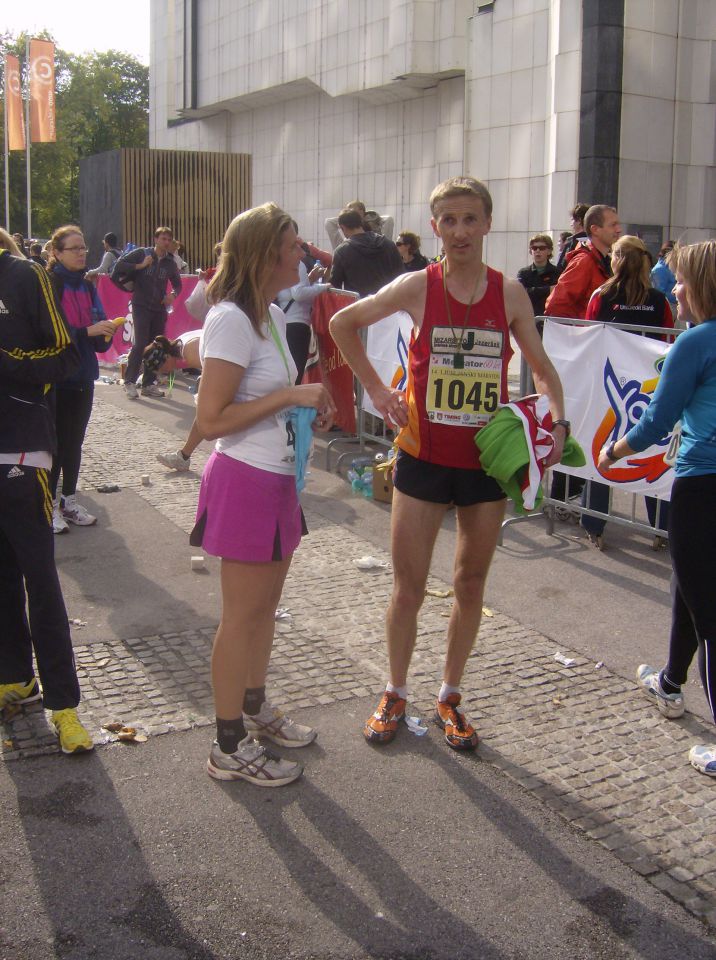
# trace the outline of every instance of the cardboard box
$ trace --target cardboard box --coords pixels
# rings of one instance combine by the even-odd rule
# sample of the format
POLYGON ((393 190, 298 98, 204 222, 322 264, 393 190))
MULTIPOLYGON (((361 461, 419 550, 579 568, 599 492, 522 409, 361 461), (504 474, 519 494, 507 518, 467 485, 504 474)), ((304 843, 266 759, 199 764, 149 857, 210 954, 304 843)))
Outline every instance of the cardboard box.
POLYGON ((386 471, 374 470, 373 477, 373 499, 379 502, 392 503, 393 488, 392 469, 386 471))

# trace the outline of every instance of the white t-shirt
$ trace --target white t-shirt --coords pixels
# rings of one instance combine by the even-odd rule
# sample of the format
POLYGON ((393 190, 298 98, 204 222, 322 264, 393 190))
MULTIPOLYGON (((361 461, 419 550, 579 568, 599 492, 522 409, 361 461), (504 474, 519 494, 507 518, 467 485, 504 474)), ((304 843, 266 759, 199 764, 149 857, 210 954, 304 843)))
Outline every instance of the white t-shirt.
MULTIPOLYGON (((210 309, 201 334, 200 355, 203 364, 207 358, 221 359, 244 367, 245 371, 234 400, 239 403, 259 398, 294 383, 297 371, 286 342, 286 322, 282 311, 275 304, 270 306, 271 317, 283 347, 288 369, 266 323, 262 324, 265 338, 258 335, 244 311, 231 302, 223 301, 210 309)), ((295 475, 295 452, 292 432, 289 428, 287 408, 256 423, 244 431, 219 438, 215 446, 216 450, 252 466, 275 473, 295 475)))

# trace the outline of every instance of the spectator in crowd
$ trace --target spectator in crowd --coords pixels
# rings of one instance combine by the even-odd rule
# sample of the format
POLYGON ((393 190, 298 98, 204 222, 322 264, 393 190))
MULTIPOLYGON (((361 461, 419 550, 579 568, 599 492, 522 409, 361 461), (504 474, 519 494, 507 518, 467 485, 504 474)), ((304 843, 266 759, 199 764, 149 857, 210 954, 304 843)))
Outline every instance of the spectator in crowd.
POLYGON ((590 205, 586 203, 580 202, 574 206, 570 212, 572 231, 565 240, 561 249, 557 264, 558 270, 562 271, 566 264, 566 256, 575 249, 580 241, 588 238, 588 232, 585 227, 584 220, 590 205))
MULTIPOLYGON (((286 336, 290 351, 297 368, 296 385, 301 383, 309 353, 311 337, 311 310, 315 298, 328 289, 328 284, 321 283, 325 271, 319 263, 314 263, 309 273, 304 258, 299 265, 299 283, 278 292, 276 302, 283 312, 286 320, 286 336)), ((298 234, 298 225, 292 220, 293 230, 298 234)), ((300 240, 302 247, 304 242, 300 240)))
MULTIPOLYGON (((216 271, 216 266, 212 266, 204 270, 199 270, 198 279, 193 291, 186 299, 184 305, 187 311, 202 325, 209 310, 209 304, 206 296, 208 284, 216 271)), ((214 247, 214 253, 215 263, 217 263, 221 254, 221 243, 216 243, 214 247)))
POLYGON ((422 271, 402 275, 373 296, 338 311, 330 325, 336 343, 387 424, 401 428, 396 440, 399 450, 395 468, 391 534, 394 583, 386 624, 391 679, 376 709, 365 723, 364 736, 370 742, 383 745, 394 739, 406 709, 408 671, 417 635, 417 617, 424 598, 433 548, 448 506, 455 504, 458 524, 454 584, 455 600, 447 630, 447 649, 442 683, 436 700, 436 721, 444 730, 446 743, 455 750, 474 750, 479 737, 461 707, 461 679, 480 626, 484 586, 504 517, 505 497, 498 484, 483 472, 474 435, 508 399, 507 384, 511 332, 532 369, 537 389, 550 397, 554 446, 547 465, 559 461, 569 425, 564 419, 560 381, 539 340, 528 298, 522 286, 483 263, 483 242, 491 227, 492 200, 484 184, 469 177, 454 177, 438 185, 430 197, 433 232, 443 242, 446 258, 422 271), (370 362, 360 336, 361 330, 402 309, 411 316, 415 330, 409 346, 407 393, 386 386, 370 362))
POLYGON ((55 535, 69 531, 68 523, 83 526, 93 525, 97 521, 75 497, 81 463, 82 447, 93 404, 94 384, 99 374, 97 353, 108 350, 116 328, 107 318, 94 285, 85 279, 87 249, 83 235, 77 226, 69 225, 57 229, 51 239, 52 254, 48 266, 56 296, 62 307, 72 339, 80 353, 80 367, 67 379, 58 380, 53 393, 54 399, 57 446, 53 459, 49 488, 53 498, 53 528, 55 535), (61 497, 56 496, 60 473, 62 477, 61 497))
MULTIPOLYGON (((379 234, 392 241, 394 226, 394 219, 389 216, 381 216, 377 212, 367 210, 365 204, 359 200, 354 200, 346 204, 344 210, 354 210, 360 214, 364 230, 379 234)), ((325 227, 334 250, 347 238, 339 222, 339 216, 325 220, 325 227)))
POLYGON ((559 270, 551 261, 553 250, 553 240, 547 233, 540 233, 530 237, 529 248, 533 260, 532 264, 519 270, 517 279, 525 288, 532 304, 535 317, 544 315, 545 302, 552 288, 557 282, 559 275, 559 270))
POLYGON ((0 250, 7 250, 12 256, 20 258, 24 256, 18 247, 13 234, 12 236, 0 227, 0 250))
POLYGON ((417 271, 425 268, 428 264, 428 260, 420 251, 420 239, 417 234, 407 231, 402 231, 396 241, 396 245, 403 261, 405 271, 410 272, 417 271))
POLYGON ((669 240, 660 248, 657 262, 653 267, 651 271, 651 282, 654 288, 658 290, 665 295, 670 305, 676 306, 676 298, 673 291, 675 284, 675 277, 668 263, 667 259, 676 244, 673 240, 669 240))
POLYGON ((103 255, 99 265, 95 268, 87 271, 85 275, 87 279, 94 280, 100 275, 110 275, 115 264, 122 254, 118 247, 118 240, 116 234, 112 232, 108 232, 104 237, 103 242, 103 255))
POLYGON ((179 273, 186 273, 188 269, 188 264, 185 259, 185 249, 183 245, 180 241, 175 239, 172 245, 172 254, 178 269, 179 273))
POLYGON ((302 764, 281 759, 264 749, 253 737, 267 739, 287 748, 302 748, 313 742, 317 731, 289 719, 266 699, 265 681, 273 643, 275 612, 294 551, 305 529, 296 489, 297 438, 303 418, 297 415, 295 431, 288 413, 292 407, 316 409, 319 429, 330 428, 334 406, 323 384, 294 386, 296 371, 285 338, 285 315, 273 302, 279 291, 296 284, 303 252, 289 216, 271 203, 241 213, 231 222, 223 239, 221 263, 209 287, 210 309, 201 339, 202 376, 197 412, 201 435, 218 443, 204 471, 191 544, 221 558, 222 612, 212 654, 212 673, 218 738, 211 749, 207 767, 210 777, 225 781, 242 779, 265 787, 278 787, 296 780, 302 774, 302 764))
MULTIPOLYGON (((674 323, 670 307, 665 295, 650 285, 650 257, 643 240, 626 234, 613 245, 611 257, 613 276, 594 292, 588 305, 586 319, 609 323, 629 324, 673 329, 674 323)), ((606 513, 609 505, 609 486, 592 480, 582 491, 582 504, 590 509, 606 513)), ((668 521, 668 502, 646 497, 647 511, 651 525, 665 529, 668 521)), ((606 520, 583 514, 580 525, 587 531, 589 538, 599 549, 603 549, 603 536, 606 520)))
POLYGON ((25 257, 27 252, 25 238, 20 232, 16 232, 12 234, 13 240, 17 246, 19 253, 22 257, 25 257))
POLYGON ((395 244, 381 235, 365 230, 361 216, 357 211, 346 208, 340 214, 338 222, 347 239, 334 250, 330 281, 332 286, 356 292, 362 297, 373 294, 383 286, 404 272, 403 262, 395 244))
MULTIPOLYGON (((681 436, 675 465, 668 526, 674 576, 672 583, 672 622, 667 663, 661 672, 644 663, 637 670, 637 681, 644 692, 666 718, 677 718, 685 712, 683 689, 690 664, 697 651, 701 679, 714 722, 716 718, 716 597, 713 584, 713 572, 716 567, 716 446, 713 441, 716 404, 716 239, 675 249, 668 261, 675 274, 679 322, 691 328, 680 334, 666 356, 657 388, 636 426, 604 447, 599 458, 599 470, 605 473, 621 459, 645 450, 671 433, 680 421, 681 436)), ((701 773, 716 778, 716 745, 696 745, 689 751, 689 762, 701 773)))
MULTIPOLYGON (((617 212, 614 208, 606 205, 594 205, 588 209, 584 217, 587 239, 580 240, 577 245, 566 257, 566 266, 548 298, 544 310, 545 315, 579 319, 584 319, 591 293, 612 275, 609 252, 620 234, 620 224, 617 212)), ((580 478, 567 478, 563 472, 554 470, 550 495, 554 500, 564 500, 580 494, 585 482, 580 478)), ((571 519, 573 514, 558 507, 557 516, 561 519, 571 519)))
POLYGON ((570 231, 561 231, 559 235, 558 248, 558 261, 562 258, 562 254, 564 250, 565 245, 571 236, 570 231))
POLYGON ((81 363, 45 269, 11 253, 12 238, 0 230, 0 298, 5 309, 0 327, 0 558, 0 609, 3 613, 0 634, 0 709, 43 700, 63 753, 68 754, 91 750, 94 743, 77 716, 80 693, 67 614, 54 560, 51 499, 48 479, 55 443, 54 421, 47 402, 46 385, 69 377, 81 363), (42 691, 33 671, 33 651, 42 687, 42 691))
POLYGON ((28 259, 31 259, 39 265, 44 267, 47 264, 42 255, 43 251, 42 244, 34 242, 29 246, 28 255, 29 253, 28 259))
MULTIPOLYGON (((132 309, 134 324, 134 343, 129 355, 125 376, 125 390, 129 399, 138 399, 138 393, 136 384, 145 349, 156 336, 165 334, 167 310, 181 291, 181 281, 178 268, 172 255, 173 235, 170 228, 161 225, 155 231, 155 246, 151 248, 137 248, 123 255, 117 262, 111 275, 113 282, 125 291, 132 293, 132 309), (167 293, 167 284, 171 284, 173 292, 167 293)), ((164 397, 153 376, 149 383, 142 382, 142 397, 164 397)))
POLYGON ((545 315, 577 319, 584 319, 589 298, 596 288, 612 275, 609 253, 613 244, 619 237, 621 228, 617 211, 609 205, 595 205, 590 207, 585 216, 587 239, 582 240, 566 257, 566 266, 547 300, 545 307, 545 315))
MULTIPOLYGON (((186 367, 201 371, 200 345, 201 329, 197 329, 182 334, 172 342, 163 336, 159 336, 147 347, 144 357, 144 369, 150 368, 154 373, 176 368, 176 361, 183 361, 186 367)), ((185 444, 180 448, 157 454, 157 460, 165 466, 179 472, 184 472, 190 470, 190 457, 203 438, 199 431, 195 416, 185 444)))

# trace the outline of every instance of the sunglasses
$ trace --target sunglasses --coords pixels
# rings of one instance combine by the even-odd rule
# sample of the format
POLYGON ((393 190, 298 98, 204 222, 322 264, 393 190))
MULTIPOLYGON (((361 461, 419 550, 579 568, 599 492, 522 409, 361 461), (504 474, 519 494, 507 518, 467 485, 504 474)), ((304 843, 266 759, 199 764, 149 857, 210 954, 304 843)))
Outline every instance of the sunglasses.
POLYGON ((399 239, 396 242, 396 246, 406 246, 408 245, 407 241, 406 241, 399 239))
POLYGON ((530 248, 531 252, 542 251, 546 251, 550 249, 550 248, 545 245, 535 245, 530 248))

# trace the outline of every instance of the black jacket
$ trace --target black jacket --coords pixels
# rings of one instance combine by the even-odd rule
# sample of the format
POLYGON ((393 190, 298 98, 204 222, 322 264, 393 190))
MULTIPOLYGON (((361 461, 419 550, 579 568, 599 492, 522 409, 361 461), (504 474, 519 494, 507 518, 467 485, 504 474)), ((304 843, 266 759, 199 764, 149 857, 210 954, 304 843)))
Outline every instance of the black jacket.
POLYGON ((138 306, 156 310, 164 310, 162 301, 166 294, 167 283, 170 282, 176 296, 181 292, 181 282, 179 270, 171 253, 159 258, 153 248, 137 248, 122 256, 114 265, 110 279, 121 289, 132 294, 133 309, 138 306), (137 270, 136 265, 141 263, 150 254, 154 263, 143 269, 137 270))
POLYGON ((371 232, 357 234, 340 244, 334 252, 331 273, 331 285, 359 293, 363 297, 376 293, 379 289, 404 272, 404 264, 395 244, 381 235, 371 232))
POLYGON ((544 270, 541 274, 533 264, 518 271, 517 279, 525 288, 532 304, 534 315, 539 316, 544 315, 545 304, 553 286, 557 283, 561 270, 549 260, 544 270))
POLYGON ((0 250, 0 452, 54 451, 56 447, 54 421, 46 401, 47 385, 65 379, 75 371, 80 361, 76 346, 72 342, 64 317, 56 300, 47 272, 33 262, 11 256, 6 250, 0 250))

